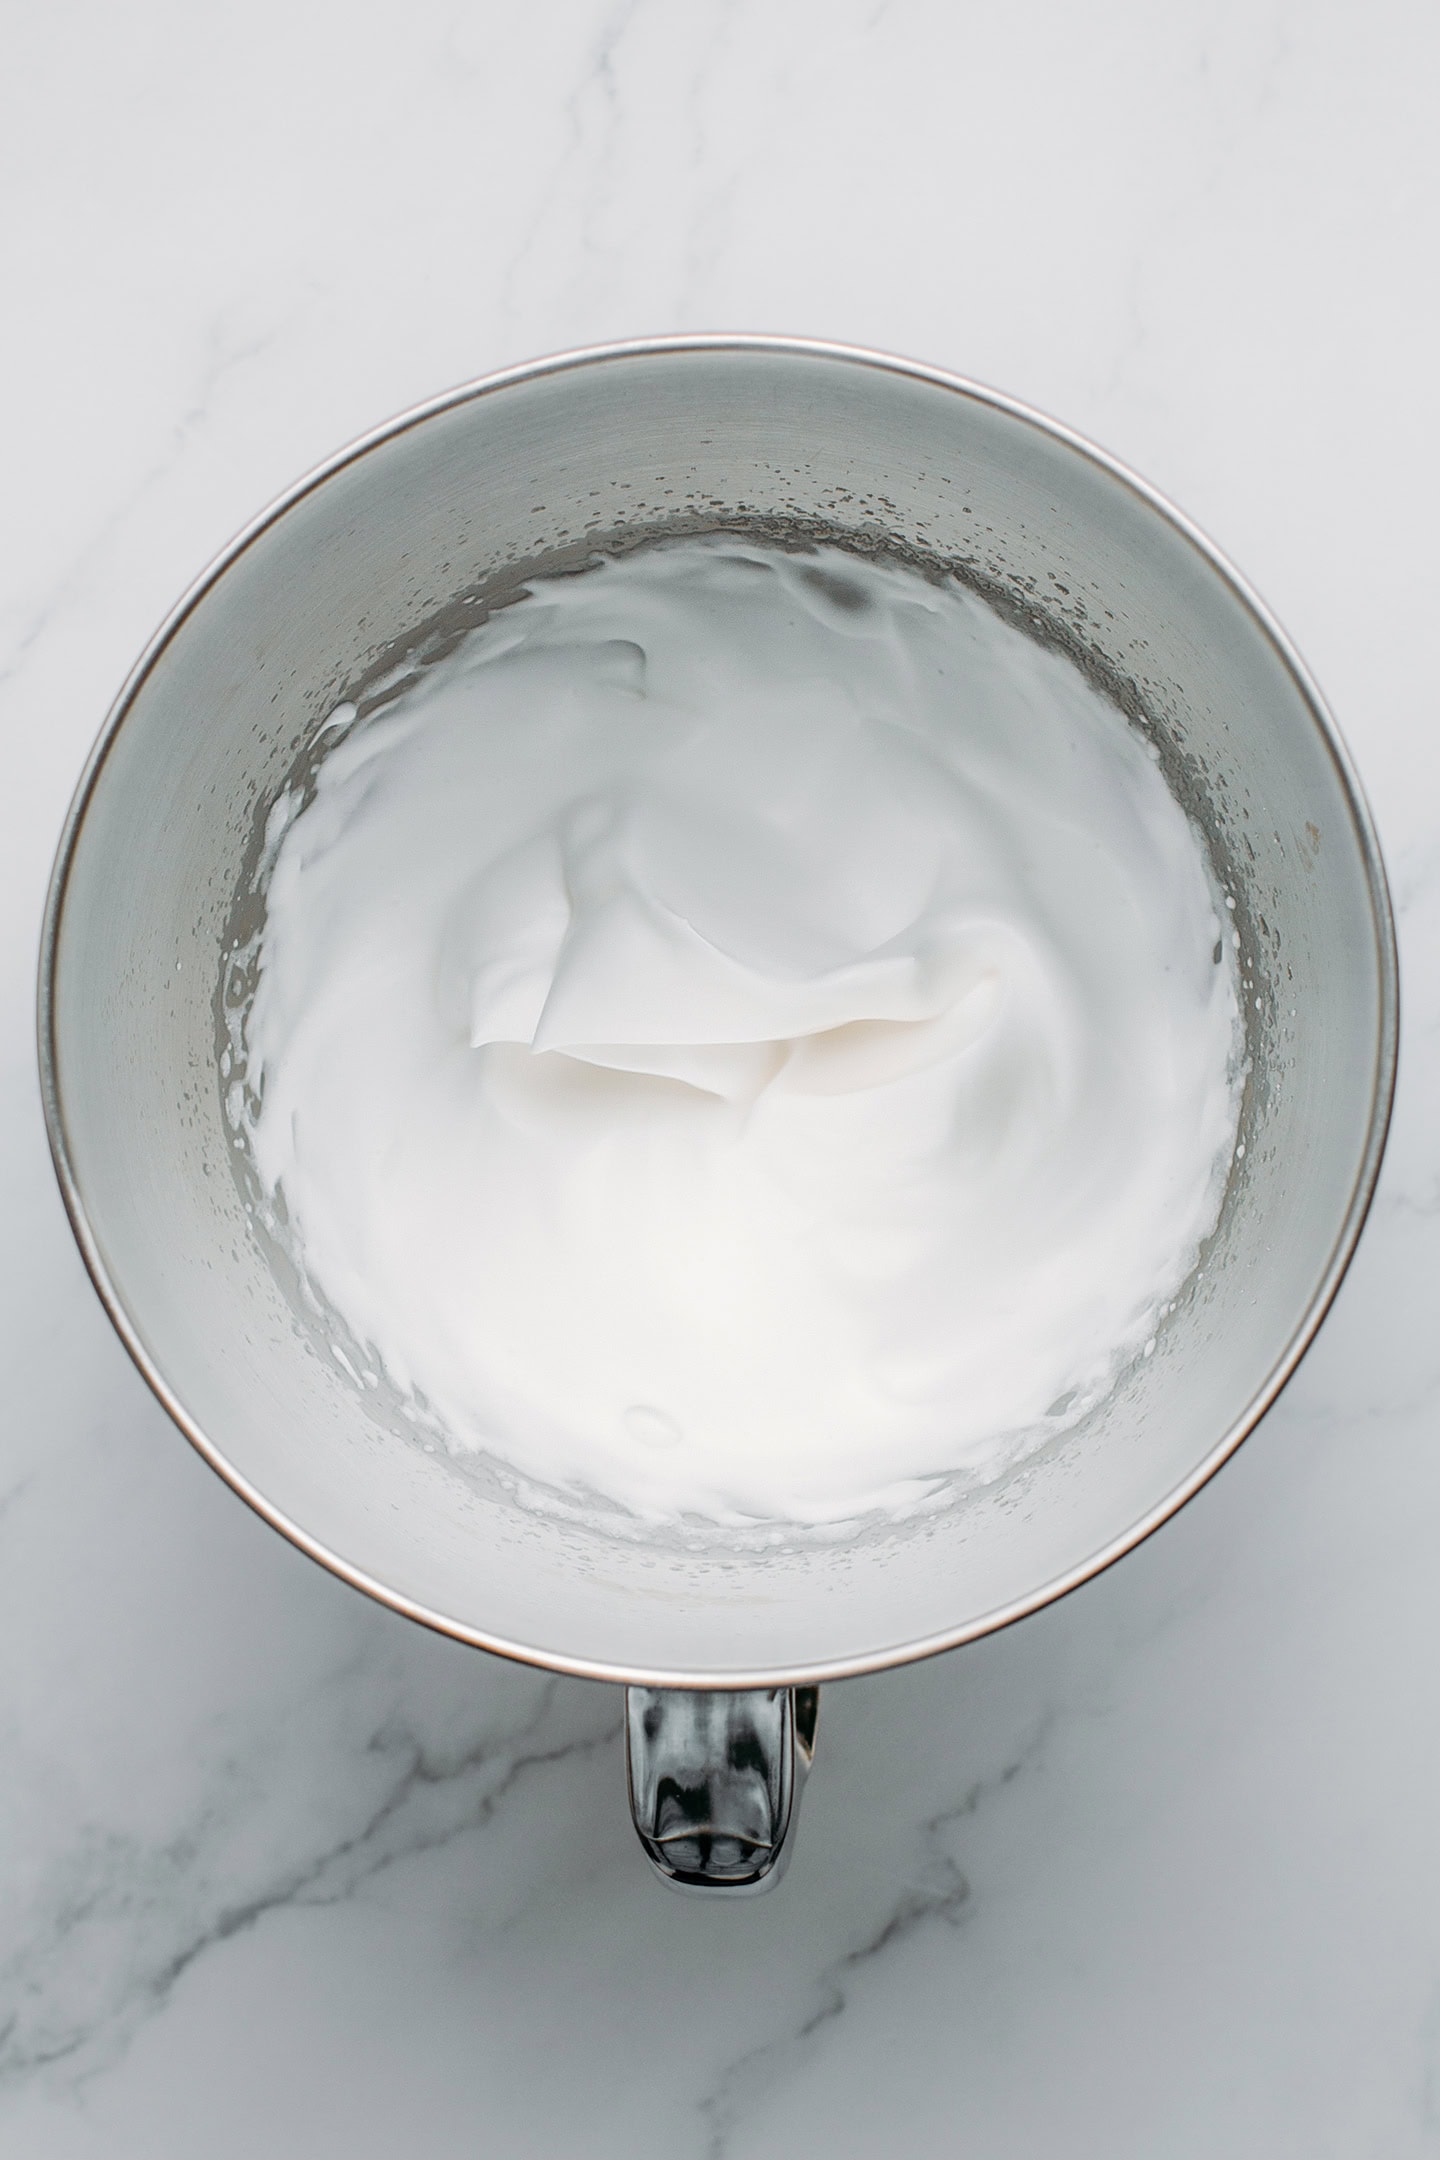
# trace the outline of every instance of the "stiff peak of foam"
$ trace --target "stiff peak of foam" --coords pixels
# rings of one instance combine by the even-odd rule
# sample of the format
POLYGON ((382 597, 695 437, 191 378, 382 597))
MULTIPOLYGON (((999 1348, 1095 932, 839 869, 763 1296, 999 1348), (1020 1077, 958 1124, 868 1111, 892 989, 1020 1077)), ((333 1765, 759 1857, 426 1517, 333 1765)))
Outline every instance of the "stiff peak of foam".
POLYGON ((912 1506, 956 1474, 984 1478, 1095 1403, 1146 1339, 1213 1225, 1234 1136, 1236 1002, 1200 845, 1141 738, 1079 672, 960 589, 832 551, 792 554, 726 539, 664 545, 535 584, 381 714, 337 737, 303 812, 281 806, 247 1052, 263 1083, 250 1141, 312 1286, 455 1451, 484 1450, 546 1486, 599 1494, 645 1518, 826 1522, 912 1506))

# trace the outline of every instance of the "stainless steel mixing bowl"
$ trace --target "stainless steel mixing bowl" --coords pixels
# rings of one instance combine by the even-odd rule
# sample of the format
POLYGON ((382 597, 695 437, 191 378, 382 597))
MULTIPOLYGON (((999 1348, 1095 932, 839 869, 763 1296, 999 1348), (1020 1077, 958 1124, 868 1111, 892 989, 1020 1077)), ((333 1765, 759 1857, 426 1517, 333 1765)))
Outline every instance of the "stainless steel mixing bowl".
POLYGON ((185 1435, 249 1503, 310 1555, 401 1612, 487 1650, 631 1686, 631 1791, 647 1848, 671 1877, 738 1886, 772 1878, 813 1736, 813 1685, 946 1650, 1036 1609, 1106 1566, 1174 1512, 1229 1456, 1274 1399, 1315 1333, 1354 1249, 1382 1156, 1395 1061, 1397 996, 1391 916, 1376 838, 1347 754, 1301 661, 1254 594, 1188 521, 1114 460, 1016 402, 934 370, 865 352, 766 337, 667 339, 566 355, 471 384, 395 420, 297 485, 232 544, 175 609, 125 684, 79 786, 54 869, 41 966, 40 1054, 49 1131, 66 1204, 93 1280, 134 1360, 185 1435), (625 1537, 519 1506, 388 1432, 297 1310, 247 1217, 217 1070, 217 1026, 237 896, 254 861, 257 822, 338 699, 366 695, 404 653, 435 649, 532 568, 580 561, 594 545, 719 526, 887 551, 961 575, 1094 673, 1156 744, 1171 786, 1200 824, 1235 911, 1250 1056, 1242 1141, 1216 1237, 1154 1348, 1088 1422, 1000 1484, 922 1521, 770 1549, 625 1537))

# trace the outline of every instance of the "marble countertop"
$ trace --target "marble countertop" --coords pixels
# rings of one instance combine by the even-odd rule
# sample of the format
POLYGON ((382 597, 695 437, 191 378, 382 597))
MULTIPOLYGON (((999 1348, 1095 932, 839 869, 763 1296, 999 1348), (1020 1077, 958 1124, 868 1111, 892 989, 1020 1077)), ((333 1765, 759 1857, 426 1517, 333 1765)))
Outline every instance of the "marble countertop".
POLYGON ((9 12, 3 82, 4 491, 0 703, 5 731, 0 978, 6 1411, 0 1448, 0 2152, 17 2160, 362 2160, 388 2153, 749 2160, 777 2154, 1072 2155, 1078 2160, 1400 2160, 1440 2151, 1440 1331, 1433 1316, 1440 1269, 1440 780, 1431 620, 1436 590, 1440 15, 1419 0, 1029 0, 561 0, 517 10, 486 0, 254 0, 242 10, 79 0, 9 12), (1407 1008, 1398 1114, 1378 1205, 1342 1297, 1294 1385, 1237 1459, 1180 1517, 1111 1573, 1021 1627, 931 1664, 829 1689, 795 1865, 775 1897, 717 1911, 652 1884, 624 1811, 618 1692, 511 1668, 422 1633, 326 1576, 252 1517, 180 1441, 129 1365, 81 1274, 46 1160, 30 1046, 34 941, 48 863, 72 783, 116 685, 179 589, 257 506, 342 440, 438 387, 538 352, 613 336, 712 327, 802 332, 904 351, 1004 387, 1093 435, 1177 499, 1241 563, 1295 637, 1331 698, 1373 798, 1397 892, 1407 1008))

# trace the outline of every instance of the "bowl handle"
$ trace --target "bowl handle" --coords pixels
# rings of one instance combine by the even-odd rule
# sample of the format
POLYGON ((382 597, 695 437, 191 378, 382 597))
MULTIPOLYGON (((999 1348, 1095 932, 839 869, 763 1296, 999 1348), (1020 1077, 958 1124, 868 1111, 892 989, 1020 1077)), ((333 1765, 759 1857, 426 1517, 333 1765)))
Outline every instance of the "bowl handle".
POLYGON ((813 1760, 819 1689, 783 1687, 739 1692, 697 1691, 629 1686, 626 1691, 627 1776, 633 1820, 647 1856, 664 1881, 682 1890, 752 1894, 771 1888, 785 1871, 803 1783, 813 1760))

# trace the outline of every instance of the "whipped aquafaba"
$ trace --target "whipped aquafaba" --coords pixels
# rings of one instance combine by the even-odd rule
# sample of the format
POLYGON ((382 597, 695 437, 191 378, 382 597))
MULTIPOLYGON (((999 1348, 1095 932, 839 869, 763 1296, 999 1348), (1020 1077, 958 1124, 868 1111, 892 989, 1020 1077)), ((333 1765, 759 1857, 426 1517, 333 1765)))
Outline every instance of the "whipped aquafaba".
POLYGON ((1093 1407, 1148 1344, 1214 1225, 1235 1141, 1240 1050, 1233 964, 1199 838, 1166 786, 1150 744, 1082 673, 957 585, 828 549, 798 553, 717 537, 656 546, 533 584, 366 722, 342 708, 312 791, 276 804, 257 985, 245 1022, 246 1088, 231 1093, 260 1180, 319 1304, 363 1355, 357 1381, 388 1377, 430 1445, 485 1453, 544 1489, 601 1496, 645 1519, 837 1523, 989 1478, 1093 1407))

